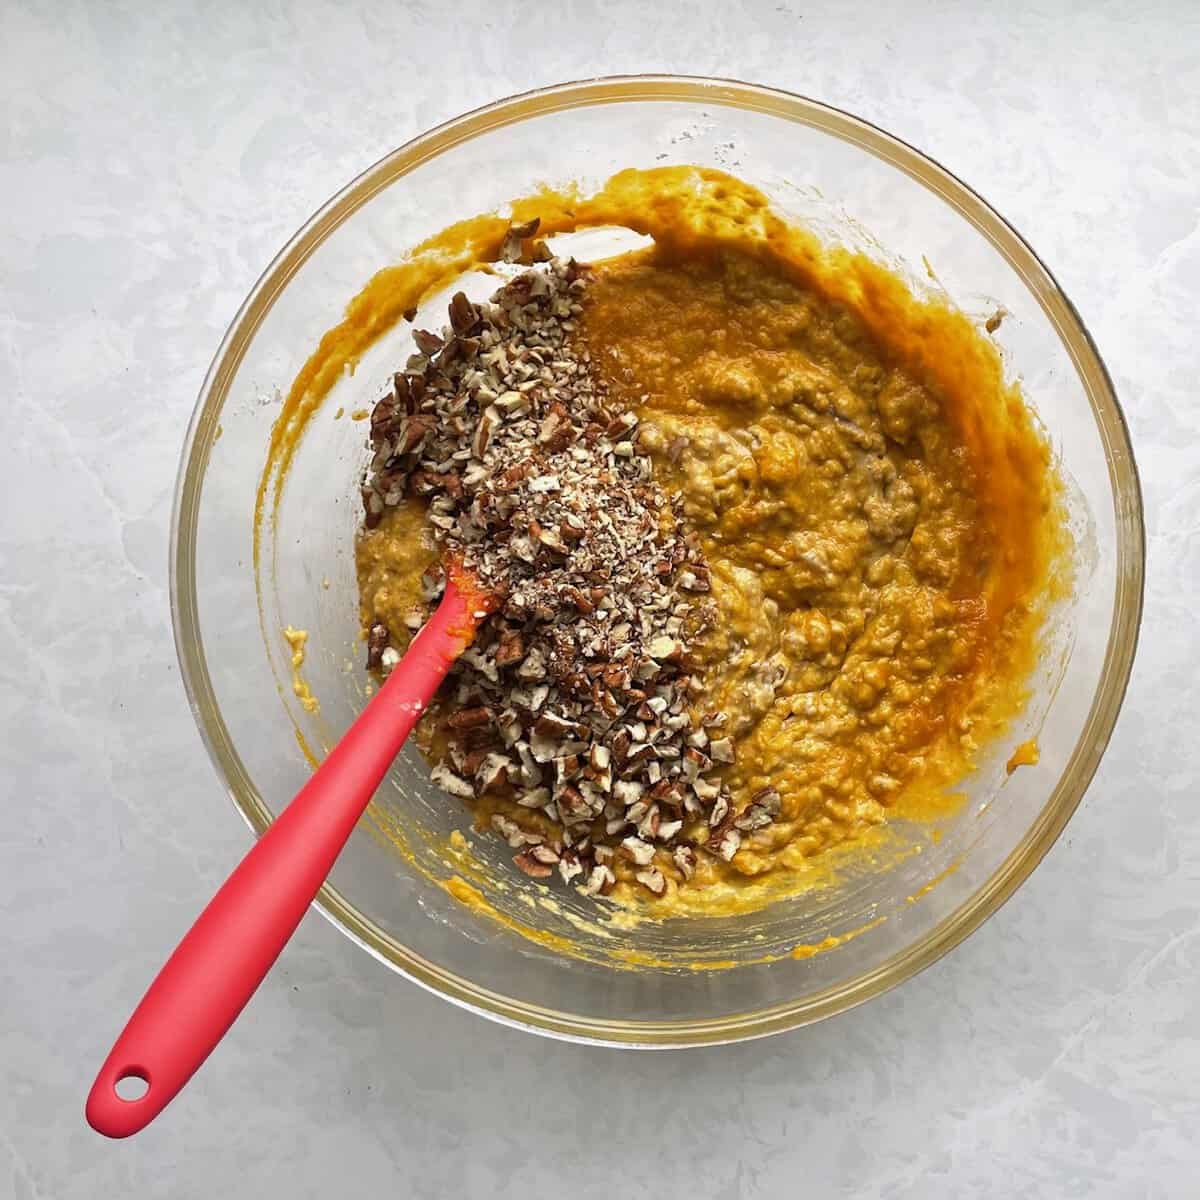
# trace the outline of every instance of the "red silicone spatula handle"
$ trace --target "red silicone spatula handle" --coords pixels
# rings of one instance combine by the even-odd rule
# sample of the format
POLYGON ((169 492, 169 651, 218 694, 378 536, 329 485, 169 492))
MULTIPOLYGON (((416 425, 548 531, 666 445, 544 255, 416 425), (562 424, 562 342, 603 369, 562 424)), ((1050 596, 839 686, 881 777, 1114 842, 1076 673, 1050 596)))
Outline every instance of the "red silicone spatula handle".
POLYGON ((151 984, 102 1067, 87 1099, 86 1118, 95 1130, 110 1137, 125 1137, 142 1129, 169 1103, 211 1052, 244 1007, 298 925, 386 771, 457 656, 469 641, 476 620, 461 592, 450 583, 440 605, 376 695, 296 797, 256 843, 208 905, 151 984), (140 1098, 128 1101, 117 1094, 116 1083, 133 1075, 149 1085, 140 1098))

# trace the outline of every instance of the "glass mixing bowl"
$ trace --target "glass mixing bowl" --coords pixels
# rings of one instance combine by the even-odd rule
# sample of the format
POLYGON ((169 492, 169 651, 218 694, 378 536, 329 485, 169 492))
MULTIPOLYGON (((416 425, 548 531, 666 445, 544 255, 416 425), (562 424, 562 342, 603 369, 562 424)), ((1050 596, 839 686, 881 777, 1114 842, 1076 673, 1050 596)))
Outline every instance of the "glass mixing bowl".
POLYGON ((456 219, 498 209, 545 181, 597 186, 618 169, 679 163, 720 167, 761 188, 778 208, 825 238, 885 259, 920 294, 937 289, 980 323, 1002 309, 996 344, 1047 429, 1069 483, 1071 520, 1078 548, 1078 587, 1055 616, 1029 707, 1018 724, 963 783, 964 804, 933 833, 921 824, 892 830, 894 852, 850 866, 830 886, 738 919, 682 921, 600 933, 576 922, 584 902, 564 892, 557 911, 531 905, 498 838, 474 838, 476 854, 493 865, 481 894, 506 920, 454 899, 442 884, 457 871, 446 837, 468 823, 459 802, 436 792, 415 752, 404 753, 319 894, 318 908, 346 934, 393 969, 458 1004, 519 1027, 583 1041, 640 1046, 681 1046, 760 1036, 840 1012, 906 979, 957 944, 1012 894, 1055 840, 1078 803, 1108 742, 1130 672, 1141 610, 1144 541, 1139 487, 1127 431, 1105 367, 1073 307, 1029 246, 983 200, 937 164, 872 125, 810 100, 733 82, 641 76, 569 84, 506 100, 443 125, 390 154, 345 188, 301 229, 264 274, 240 310, 213 362, 187 433, 173 518, 172 605, 181 670, 202 735, 236 805, 258 834, 310 775, 304 746, 318 754, 341 734, 365 701, 353 551, 367 427, 349 415, 372 404, 407 351, 402 330, 383 338, 329 394, 300 445, 257 568, 251 548, 255 494, 279 402, 316 343, 371 274, 456 219), (310 631, 305 674, 322 707, 308 715, 292 695, 287 624, 310 631), (1037 735, 1041 764, 1007 776, 1003 762, 1015 742, 1037 735), (547 936, 538 944, 512 927, 522 924, 547 936))

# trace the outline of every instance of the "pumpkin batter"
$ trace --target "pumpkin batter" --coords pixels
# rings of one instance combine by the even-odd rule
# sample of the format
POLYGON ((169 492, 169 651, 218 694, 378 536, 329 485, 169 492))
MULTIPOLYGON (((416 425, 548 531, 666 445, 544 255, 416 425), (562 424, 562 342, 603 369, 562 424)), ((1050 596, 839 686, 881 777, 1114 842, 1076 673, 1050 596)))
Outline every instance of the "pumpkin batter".
MULTIPOLYGON (((1045 611, 1070 585, 1069 539, 1062 517, 1061 487, 1044 439, 1016 389, 1005 384, 996 350, 965 316, 941 301, 915 299, 901 280, 874 261, 827 246, 777 216, 758 191, 719 172, 693 168, 622 172, 594 195, 546 191, 512 203, 512 220, 541 216, 544 235, 613 223, 654 237, 655 249, 597 266, 580 334, 613 390, 639 411, 660 480, 680 490, 685 513, 702 538, 722 619, 704 646, 708 706, 729 711, 739 751, 727 783, 740 795, 771 783, 784 797, 782 818, 747 840, 729 864, 705 857, 692 880, 652 905, 656 916, 685 910, 727 913, 797 888, 836 843, 854 841, 890 815, 923 815, 1021 707, 1045 611)), ((405 311, 473 265, 495 259, 509 219, 489 214, 454 225, 369 282, 316 350, 286 397, 260 484, 254 536, 257 561, 262 522, 271 519, 296 444, 333 383, 405 311)), ((417 503, 409 500, 358 541, 358 561, 364 624, 376 617, 399 631, 414 606, 421 570, 436 557, 417 503)), ((638 895, 623 884, 614 897, 638 895)))
POLYGON ((1015 643, 1030 637, 1029 615, 1043 581, 1042 529, 988 508, 977 488, 977 472, 984 469, 1021 512, 1036 503, 1050 476, 1048 453, 1028 421, 993 443, 993 429, 969 444, 976 427, 896 364, 846 310, 739 250, 679 254, 667 247, 607 264, 590 290, 584 336, 612 391, 639 406, 659 475, 682 491, 684 516, 701 535, 721 618, 706 639, 706 707, 727 712, 738 755, 726 778, 736 802, 771 786, 782 795, 783 816, 753 836, 728 865, 709 858, 689 887, 733 871, 749 876, 801 866, 806 858, 881 822, 898 798, 945 783, 966 769, 977 744, 976 724, 989 728, 1020 703, 1022 679, 1013 673, 1015 643))
MULTIPOLYGON (((652 250, 601 263, 588 285, 581 338, 613 394, 638 411, 658 477, 681 494, 683 514, 702 539, 721 619, 701 646, 706 690, 698 711, 724 710, 738 753, 725 778, 737 806, 766 787, 781 793, 782 817, 748 838, 730 862, 703 855, 690 881, 677 874, 664 909, 729 911, 748 878, 793 873, 815 855, 884 821, 890 808, 927 799, 966 770, 982 736, 992 736, 1019 705, 1056 538, 1053 473, 1047 449, 1024 409, 1004 409, 1000 423, 978 413, 980 397, 941 393, 917 380, 848 309, 774 264, 736 247, 682 248, 665 240, 652 250)), ((417 602, 420 573, 437 558, 417 501, 408 501, 358 541, 363 621, 401 630, 417 602)), ((501 795, 474 804, 480 826, 498 812, 529 826, 531 814, 501 795)), ((620 869, 621 898, 638 894, 620 869)), ((553 824, 539 817, 537 831, 552 835, 553 824)))

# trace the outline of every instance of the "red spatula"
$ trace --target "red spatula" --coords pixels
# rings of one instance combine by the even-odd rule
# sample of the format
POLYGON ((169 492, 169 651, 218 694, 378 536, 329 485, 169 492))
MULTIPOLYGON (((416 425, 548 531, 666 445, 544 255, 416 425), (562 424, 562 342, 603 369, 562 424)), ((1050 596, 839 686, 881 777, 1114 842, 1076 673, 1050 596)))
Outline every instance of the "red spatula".
POLYGON ((399 750, 457 657, 466 648, 489 605, 468 580, 451 575, 441 603, 377 693, 307 783, 253 847, 203 911, 150 986, 100 1070, 86 1102, 87 1122, 101 1134, 119 1139, 139 1131, 158 1115, 206 1059, 251 997, 293 933, 399 750), (146 1089, 137 1099, 125 1099, 116 1091, 119 1081, 141 1079, 146 1089))

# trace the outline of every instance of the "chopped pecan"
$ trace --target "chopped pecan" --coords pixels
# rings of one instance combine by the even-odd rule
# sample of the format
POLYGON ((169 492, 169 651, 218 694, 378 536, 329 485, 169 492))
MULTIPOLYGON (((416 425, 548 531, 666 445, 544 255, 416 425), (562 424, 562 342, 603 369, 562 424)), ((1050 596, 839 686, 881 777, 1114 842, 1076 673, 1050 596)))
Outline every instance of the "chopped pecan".
POLYGON ((762 808, 773 819, 778 817, 781 812, 781 796, 777 789, 770 786, 755 793, 751 798, 751 803, 762 808))
POLYGON ((715 801, 709 816, 709 823, 711 827, 716 828, 721 826, 729 816, 731 809, 729 798, 725 793, 719 793, 715 801))
POLYGON ((574 604, 580 613, 586 616, 595 612, 595 606, 587 595, 578 587, 566 584, 563 588, 563 598, 574 604))
POLYGON ((513 857, 513 861, 521 871, 533 878, 548 878, 554 873, 553 866, 539 860, 535 855, 535 851, 542 847, 535 847, 534 850, 525 851, 513 857))
POLYGON ((369 627, 367 642, 367 666, 369 670, 377 670, 381 667, 383 652, 389 646, 390 638, 387 626, 380 622, 376 622, 369 627))
POLYGON ((508 231, 511 236, 521 239, 529 238, 535 235, 540 226, 540 217, 535 217, 518 224, 511 224, 508 231))
POLYGON ((395 452, 398 456, 412 453, 419 449, 434 427, 434 420, 432 416, 418 414, 405 419, 399 432, 395 452))
POLYGON ((724 737, 712 740, 709 745, 709 752, 714 762, 725 763, 733 763, 735 759, 735 752, 732 738, 724 737))
POLYGON ((677 661, 682 652, 682 648, 679 642, 670 636, 661 635, 651 640, 647 647, 647 651, 653 659, 661 661, 677 661))
POLYGON ((741 834, 734 828, 728 827, 714 833, 708 840, 707 845, 711 852, 716 855, 724 861, 730 861, 735 855, 740 847, 741 841, 741 834))
POLYGON ((533 727, 535 733, 548 739, 563 741, 578 732, 578 726, 573 722, 551 711, 546 711, 539 716, 533 727))
POLYGON ((393 397, 384 397, 377 402, 371 414, 370 423, 370 435, 373 445, 378 446, 395 436, 400 426, 403 410, 393 397))
POLYGON ((419 351, 428 357, 434 356, 443 348, 444 340, 440 335, 427 330, 415 329, 412 334, 419 351))
POLYGON ((560 813, 569 818, 582 818, 590 815, 590 808, 583 794, 574 785, 566 784, 559 789, 555 797, 560 813))
POLYGON ((482 315, 479 306, 471 302, 463 292, 459 291, 454 294, 449 305, 449 319, 454 332, 459 335, 468 335, 474 333, 480 326, 482 322, 482 315))
POLYGON ((678 845, 673 852, 673 861, 685 880, 691 879, 695 871, 697 860, 697 856, 693 847, 686 845, 678 845))
POLYGON ((501 636, 497 649, 495 659, 497 667, 501 668, 513 665, 522 661, 525 654, 525 642, 522 633, 518 630, 505 630, 501 636))
POLYGON ((460 798, 469 799, 474 797, 474 790, 468 782, 440 763, 431 770, 431 781, 443 790, 460 798))
POLYGON ((605 436, 614 441, 624 438, 638 423, 637 418, 632 412, 626 411, 615 418, 610 422, 605 430, 605 436))
POLYGON ((628 836, 621 841, 621 849, 635 864, 643 866, 652 862, 655 851, 653 845, 637 837, 628 836))
MULTIPOLYGON (((725 762, 687 708, 704 688, 692 647, 711 619, 711 605, 694 598, 712 586, 698 536, 677 524, 677 501, 656 484, 640 446, 637 414, 616 404, 571 335, 581 314, 585 275, 580 265, 551 258, 516 275, 482 306, 455 292, 443 336, 415 329, 416 351, 372 416, 373 459, 362 494, 367 528, 408 494, 424 497, 431 529, 444 555, 457 556, 496 596, 500 611, 484 620, 447 684, 448 786, 458 793, 502 788, 520 808, 554 824, 551 836, 528 832, 500 813, 491 823, 528 860, 599 896, 615 887, 613 847, 633 848, 640 883, 659 895, 667 882, 653 860, 658 848, 670 855, 681 879, 696 850, 679 845, 685 828, 713 817, 709 839, 732 855, 739 837, 729 800, 710 773, 714 761, 725 762)), ((509 228, 504 255, 527 262, 550 254, 531 222, 509 228)), ((422 582, 422 598, 432 606, 445 588, 440 567, 422 582)), ((772 807, 765 796, 735 819, 757 823, 772 807)), ((423 608, 405 622, 415 631, 428 610, 423 608)), ((385 644, 381 667, 398 653, 385 644)))
POLYGON ((494 749, 494 743, 489 743, 470 750, 466 753, 459 765, 465 775, 474 776, 494 749))
POLYGON ((597 863, 592 869, 586 882, 580 887, 580 891, 587 895, 608 895, 616 885, 616 876, 609 866, 597 863))
POLYGON ((653 866, 635 873, 635 879, 655 895, 661 896, 666 893, 667 885, 665 877, 657 867, 653 866))
POLYGON ((521 261, 523 257, 523 251, 522 242, 535 234, 540 224, 540 218, 534 218, 529 221, 511 225, 506 233, 501 246, 500 255, 503 262, 513 263, 521 261))
POLYGON ((448 718, 447 725, 454 730, 467 730, 488 725, 492 719, 486 706, 479 705, 458 710, 448 718))
POLYGON ((558 868, 561 879, 565 883, 569 883, 584 872, 584 868, 578 854, 571 850, 564 850, 559 859, 558 868))
POLYGON ((384 506, 382 499, 373 488, 365 486, 360 489, 364 510, 364 525, 367 530, 377 527, 382 517, 384 506))
POLYGON ((497 753, 489 753, 474 774, 481 793, 487 792, 503 785, 508 781, 510 771, 513 765, 505 755, 497 753))
POLYGON ((480 418, 471 446, 471 452, 475 458, 482 459, 487 448, 490 439, 494 421, 486 413, 480 418))

